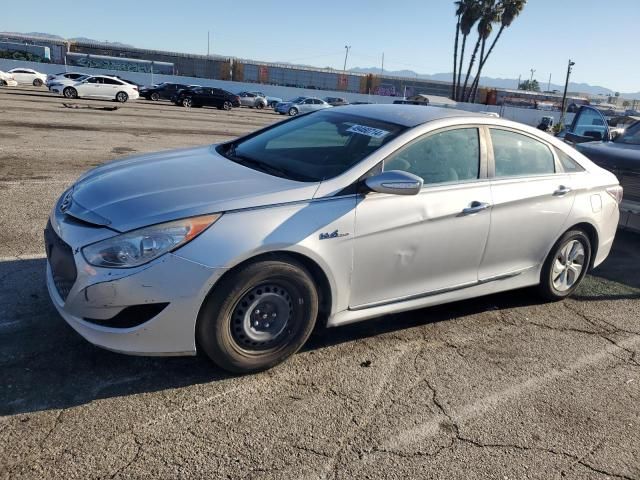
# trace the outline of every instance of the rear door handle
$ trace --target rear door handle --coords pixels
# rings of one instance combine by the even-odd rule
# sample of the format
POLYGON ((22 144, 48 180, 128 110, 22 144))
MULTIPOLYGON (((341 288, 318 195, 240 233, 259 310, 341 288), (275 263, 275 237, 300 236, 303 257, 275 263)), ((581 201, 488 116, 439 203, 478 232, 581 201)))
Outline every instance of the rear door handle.
POLYGON ((472 201, 469 207, 463 209, 462 212, 463 215, 469 215, 474 214, 487 209, 491 206, 489 203, 482 202, 476 201, 472 201))
POLYGON ((561 185, 557 190, 553 192, 553 195, 556 196, 563 196, 569 193, 572 189, 563 185, 561 185))

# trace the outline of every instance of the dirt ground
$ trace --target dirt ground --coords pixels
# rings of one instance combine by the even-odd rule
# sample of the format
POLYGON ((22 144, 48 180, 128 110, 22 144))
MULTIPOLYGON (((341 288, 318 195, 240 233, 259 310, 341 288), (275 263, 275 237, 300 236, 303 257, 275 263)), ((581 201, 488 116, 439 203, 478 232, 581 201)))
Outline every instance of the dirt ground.
POLYGON ((620 231, 609 259, 589 275, 572 299, 552 304, 543 303, 528 289, 373 320, 318 333, 298 355, 271 371, 237 378, 221 372, 205 358, 147 358, 118 355, 91 346, 66 325, 50 303, 45 287, 42 230, 53 202, 82 171, 108 160, 136 153, 210 143, 245 133, 282 118, 271 111, 191 109, 140 100, 111 111, 97 109, 116 105, 108 102, 75 102, 83 108, 64 108, 63 99, 36 88, 0 89, 0 478, 108 478, 349 479, 353 478, 514 479, 640 479, 640 235, 620 231))

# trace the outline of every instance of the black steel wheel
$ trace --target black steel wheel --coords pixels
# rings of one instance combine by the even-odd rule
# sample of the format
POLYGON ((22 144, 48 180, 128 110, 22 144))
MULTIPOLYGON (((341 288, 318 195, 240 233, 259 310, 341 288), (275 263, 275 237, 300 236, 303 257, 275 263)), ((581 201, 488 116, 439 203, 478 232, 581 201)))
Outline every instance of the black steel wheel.
POLYGON ((270 368, 286 359, 300 349, 312 332, 318 312, 318 295, 312 277, 303 266, 293 260, 258 260, 228 274, 212 291, 204 302, 197 320, 197 339, 199 347, 218 365, 224 369, 236 373, 255 372, 270 368))

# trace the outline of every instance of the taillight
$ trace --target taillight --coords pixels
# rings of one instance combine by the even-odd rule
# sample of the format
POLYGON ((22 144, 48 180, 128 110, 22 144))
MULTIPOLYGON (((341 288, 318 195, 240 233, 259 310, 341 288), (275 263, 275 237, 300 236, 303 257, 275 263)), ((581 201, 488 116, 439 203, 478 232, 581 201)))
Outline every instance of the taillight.
POLYGON ((606 188, 607 193, 619 204, 622 202, 623 196, 623 190, 622 186, 619 185, 615 186, 606 188))

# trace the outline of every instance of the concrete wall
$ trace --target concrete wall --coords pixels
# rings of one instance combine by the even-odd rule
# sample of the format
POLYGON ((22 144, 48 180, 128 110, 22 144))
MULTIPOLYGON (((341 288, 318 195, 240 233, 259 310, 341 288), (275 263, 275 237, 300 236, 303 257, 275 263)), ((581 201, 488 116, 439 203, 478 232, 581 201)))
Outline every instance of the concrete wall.
MULTIPOLYGON (((259 84, 190 77, 119 71, 67 66, 66 71, 75 71, 90 74, 120 75, 139 84, 148 85, 163 82, 171 82, 206 86, 222 88, 235 93, 245 90, 252 90, 261 91, 270 96, 278 97, 286 100, 299 96, 306 96, 323 97, 330 96, 346 98, 350 102, 360 101, 384 104, 392 103, 397 97, 351 93, 341 91, 319 90, 259 84)), ((534 126, 538 124, 543 116, 553 116, 556 124, 559 120, 560 112, 547 111, 510 107, 476 104, 458 103, 455 108, 472 112, 495 112, 504 118, 534 126)), ((0 59, 0 70, 6 71, 18 67, 30 68, 48 74, 55 74, 65 71, 65 65, 37 63, 4 59, 0 59)), ((569 123, 573 117, 573 114, 567 114, 566 122, 569 123)))

